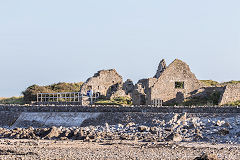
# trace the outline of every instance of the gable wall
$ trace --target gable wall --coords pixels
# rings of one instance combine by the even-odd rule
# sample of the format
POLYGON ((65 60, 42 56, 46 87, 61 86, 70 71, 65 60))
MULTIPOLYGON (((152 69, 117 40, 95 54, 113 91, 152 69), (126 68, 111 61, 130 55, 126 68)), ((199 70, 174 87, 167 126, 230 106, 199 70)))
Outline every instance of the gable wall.
MULTIPOLYGON (((177 93, 179 96, 178 92, 182 93, 184 97, 188 97, 190 93, 191 92, 201 88, 201 84, 197 79, 195 75, 191 72, 189 66, 185 63, 179 60, 175 60, 173 63, 168 66, 168 67, 162 74, 155 84, 151 87, 149 91, 150 93, 150 97, 148 101, 148 104, 152 103, 150 101, 154 99, 160 99, 166 102, 170 101, 174 102, 177 100, 178 102, 178 99, 176 99, 177 93), (175 89, 175 82, 178 82, 176 81, 182 82, 183 80, 184 84, 184 89, 175 89)), ((179 98, 181 99, 181 93, 179 98)))

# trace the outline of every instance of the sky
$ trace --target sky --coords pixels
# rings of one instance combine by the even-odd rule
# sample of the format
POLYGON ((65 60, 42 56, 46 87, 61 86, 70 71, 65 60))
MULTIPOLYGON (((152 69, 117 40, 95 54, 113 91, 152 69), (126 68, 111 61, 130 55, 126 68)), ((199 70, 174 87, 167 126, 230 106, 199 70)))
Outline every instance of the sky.
POLYGON ((240 0, 170 0, 123 0, 119 1, 109 0, 45 0, 38 1, 27 0, 0 0, 0 97, 18 96, 29 86, 34 84, 45 85, 61 82, 77 82, 84 81, 99 70, 115 68, 119 74, 123 76, 124 80, 131 79, 136 83, 139 79, 153 77, 156 72, 159 62, 164 58, 169 65, 175 58, 180 59, 187 63, 199 79, 210 79, 219 81, 240 80, 240 0))

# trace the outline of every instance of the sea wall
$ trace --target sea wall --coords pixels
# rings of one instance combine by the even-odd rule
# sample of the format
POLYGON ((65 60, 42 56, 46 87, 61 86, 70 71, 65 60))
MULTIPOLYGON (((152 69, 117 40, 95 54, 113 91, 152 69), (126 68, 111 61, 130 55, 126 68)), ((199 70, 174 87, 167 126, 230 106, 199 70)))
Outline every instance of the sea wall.
POLYGON ((0 105, 0 111, 19 112, 144 112, 165 113, 181 113, 185 112, 190 113, 240 113, 240 107, 220 106, 222 107, 216 106, 164 106, 160 107, 146 106, 133 106, 129 107, 117 106, 87 106, 65 105, 53 106, 41 105, 0 105))

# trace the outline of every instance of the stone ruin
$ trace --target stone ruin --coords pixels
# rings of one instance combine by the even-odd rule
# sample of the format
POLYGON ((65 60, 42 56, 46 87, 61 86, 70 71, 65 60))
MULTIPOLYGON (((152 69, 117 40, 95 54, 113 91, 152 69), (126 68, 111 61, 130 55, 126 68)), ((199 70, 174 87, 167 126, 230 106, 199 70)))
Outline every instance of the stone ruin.
POLYGON ((188 65, 180 60, 176 59, 170 65, 166 67, 165 62, 164 60, 161 61, 156 74, 153 78, 143 79, 138 82, 133 94, 133 104, 136 105, 152 105, 153 100, 161 100, 166 104, 180 103, 184 101, 185 98, 191 96, 191 93, 196 90, 202 87, 201 83, 191 71, 188 65))
POLYGON ((166 68, 166 66, 167 68, 166 63, 164 59, 162 60, 161 60, 159 65, 158 68, 157 72, 154 77, 154 78, 158 78, 157 79, 161 76, 161 74, 166 68))
POLYGON ((220 98, 219 105, 223 105, 228 103, 233 102, 240 100, 240 84, 228 84, 230 85, 226 85, 224 88, 224 90, 220 98))
POLYGON ((161 60, 156 73, 152 78, 141 79, 134 85, 133 81, 129 79, 124 82, 122 77, 114 69, 98 71, 95 75, 87 80, 82 86, 80 90, 81 94, 86 94, 90 87, 93 91, 93 92, 105 98, 110 99, 117 97, 131 97, 132 99, 133 105, 152 105, 157 100, 161 100, 162 104, 165 105, 179 104, 187 100, 198 97, 207 97, 212 94, 216 92, 220 94, 219 104, 223 105, 229 102, 240 100, 240 85, 229 85, 222 87, 212 87, 206 86, 196 78, 195 74, 192 73, 189 66, 184 62, 178 59, 174 60, 171 64, 167 66, 165 60, 161 60))
POLYGON ((122 97, 129 96, 130 98, 130 93, 131 93, 134 87, 134 86, 133 82, 129 79, 125 82, 123 82, 122 76, 119 75, 115 69, 111 69, 109 70, 102 70, 97 72, 94 76, 90 78, 82 85, 80 90, 81 94, 86 95, 87 95, 87 91, 90 89, 96 94, 103 98, 106 98, 111 99, 117 97, 122 97))

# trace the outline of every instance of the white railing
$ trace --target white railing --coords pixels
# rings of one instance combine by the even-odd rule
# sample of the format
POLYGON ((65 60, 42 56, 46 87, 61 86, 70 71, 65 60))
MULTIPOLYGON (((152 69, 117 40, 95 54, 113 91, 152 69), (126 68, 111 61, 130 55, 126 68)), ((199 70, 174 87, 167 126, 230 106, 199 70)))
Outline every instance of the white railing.
POLYGON ((159 99, 154 99, 151 101, 151 105, 154 106, 162 106, 163 102, 163 100, 159 99))
POLYGON ((66 103, 73 102, 78 102, 82 104, 83 100, 88 100, 92 103, 89 104, 93 104, 93 103, 99 96, 99 94, 95 94, 87 96, 88 95, 84 95, 79 92, 64 92, 62 93, 38 93, 37 96, 37 103, 41 102, 42 103, 49 103, 66 102, 66 103))

